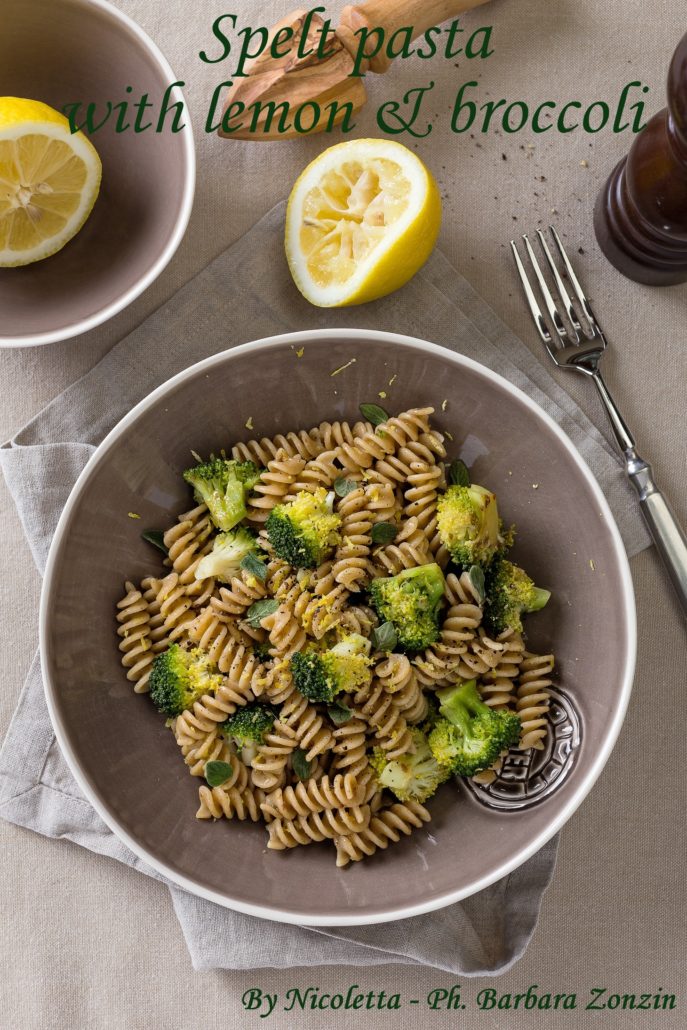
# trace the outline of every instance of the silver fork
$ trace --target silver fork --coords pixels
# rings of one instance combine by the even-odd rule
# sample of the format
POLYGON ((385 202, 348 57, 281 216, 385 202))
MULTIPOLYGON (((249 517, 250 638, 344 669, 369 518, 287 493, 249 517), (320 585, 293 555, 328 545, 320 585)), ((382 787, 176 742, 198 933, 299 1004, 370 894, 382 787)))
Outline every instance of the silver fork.
POLYGON ((515 243, 511 240, 511 247, 530 311, 540 337, 553 361, 558 367, 574 370, 592 378, 610 420, 617 443, 624 459, 626 472, 638 495, 642 513, 677 594, 683 613, 687 615, 687 538, 654 480, 651 466, 638 455, 634 439, 602 378, 599 365, 607 344, 606 338, 584 293, 555 228, 548 226, 562 265, 562 274, 555 262, 545 236, 541 229, 536 232, 558 295, 558 304, 550 290, 528 236, 522 238, 553 333, 550 329, 515 243), (564 282, 566 276, 577 304, 577 309, 564 282))

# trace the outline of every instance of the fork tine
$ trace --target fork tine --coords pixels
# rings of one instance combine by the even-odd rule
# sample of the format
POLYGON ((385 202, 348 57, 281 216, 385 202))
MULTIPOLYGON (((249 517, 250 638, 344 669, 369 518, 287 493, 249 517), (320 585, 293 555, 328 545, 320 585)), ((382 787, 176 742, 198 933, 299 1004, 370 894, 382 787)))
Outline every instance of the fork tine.
POLYGON ((591 305, 582 288, 558 234, 554 226, 549 224, 549 230, 556 244, 560 256, 566 271, 568 278, 571 283, 576 296, 585 313, 593 329, 600 337, 605 348, 606 343, 604 335, 593 311, 591 305))
POLYGON ((566 310, 566 313, 575 333, 578 344, 580 340, 580 332, 584 332, 577 316, 573 303, 551 254, 545 237, 542 231, 538 229, 537 234, 549 268, 554 280, 561 299, 566 310))
POLYGON ((550 290, 541 270, 539 263, 535 255, 527 234, 523 234, 523 239, 528 255, 536 277, 548 314, 559 338, 564 344, 569 334, 566 327, 558 311, 554 300, 550 290))
POLYGON ((528 277, 518 252, 515 241, 511 240, 510 244, 519 276, 524 290, 528 306, 540 337, 543 342, 551 352, 550 344, 552 339, 543 313, 539 305, 534 292, 531 287, 528 277))

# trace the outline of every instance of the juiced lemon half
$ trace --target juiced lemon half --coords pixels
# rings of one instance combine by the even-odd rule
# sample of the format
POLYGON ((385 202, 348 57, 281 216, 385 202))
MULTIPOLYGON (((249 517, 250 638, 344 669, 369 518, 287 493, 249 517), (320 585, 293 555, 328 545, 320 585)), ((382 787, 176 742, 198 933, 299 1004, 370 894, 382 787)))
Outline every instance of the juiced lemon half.
POLYGON ((24 265, 46 258, 61 249, 81 228, 91 211, 98 195, 101 178, 101 163, 95 148, 81 132, 71 134, 68 119, 42 102, 10 97, 0 97, 0 267, 24 265))
POLYGON ((329 148, 307 166, 293 187, 287 207, 285 245, 290 271, 299 290, 313 304, 322 307, 354 305, 377 299, 403 286, 427 260, 435 244, 441 224, 441 204, 438 186, 428 169, 417 156, 401 144, 388 140, 367 139, 347 141, 329 148))

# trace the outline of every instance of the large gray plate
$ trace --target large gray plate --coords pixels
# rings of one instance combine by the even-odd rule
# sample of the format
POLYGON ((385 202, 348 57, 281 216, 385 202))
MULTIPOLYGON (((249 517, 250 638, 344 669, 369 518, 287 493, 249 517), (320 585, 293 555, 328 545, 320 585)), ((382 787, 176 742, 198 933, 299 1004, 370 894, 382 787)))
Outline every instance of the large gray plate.
POLYGON ((526 396, 480 365, 434 346, 383 333, 335 330, 290 335, 240 347, 191 367, 140 403, 103 442, 77 483, 60 522, 48 561, 41 607, 41 641, 47 698, 60 744, 84 792, 114 831, 152 866, 191 891, 238 910, 281 920, 317 924, 367 923, 394 919, 447 905, 497 880, 533 854, 570 816, 598 776, 618 735, 629 697, 635 657, 634 599, 626 557, 614 521, 593 477, 563 433, 526 396), (530 647, 556 650, 559 680, 579 706, 583 731, 580 753, 568 778, 554 795, 526 812, 492 813, 451 783, 430 803, 433 819, 427 828, 352 868, 336 870, 331 846, 312 846, 284 854, 267 852, 265 828, 251 824, 196 822, 198 780, 189 777, 172 736, 146 697, 133 694, 120 668, 112 610, 125 580, 158 570, 154 553, 139 537, 142 527, 166 527, 190 502, 179 472, 189 464, 191 448, 204 455, 250 435, 243 427, 250 415, 260 436, 313 425, 324 419, 356 419, 360 401, 375 401, 386 387, 391 410, 433 403, 438 427, 453 434, 452 454, 466 458, 475 478, 496 491, 505 522, 519 525, 516 556, 554 597, 545 611, 530 619, 530 647), (333 378, 331 371, 355 358, 355 363, 333 378), (128 519, 129 510, 142 514, 141 521, 128 519))

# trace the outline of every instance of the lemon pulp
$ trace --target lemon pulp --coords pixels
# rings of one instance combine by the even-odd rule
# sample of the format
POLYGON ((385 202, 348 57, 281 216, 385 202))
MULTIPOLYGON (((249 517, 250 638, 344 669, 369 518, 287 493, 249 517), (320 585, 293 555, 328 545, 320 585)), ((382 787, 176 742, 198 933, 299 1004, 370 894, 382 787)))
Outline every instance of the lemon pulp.
POLYGON ((359 161, 345 161, 341 166, 326 173, 319 184, 309 191, 304 201, 300 245, 306 257, 307 268, 314 280, 324 286, 332 282, 345 283, 355 272, 359 262, 367 259, 383 239, 386 229, 395 223, 408 206, 409 182, 396 163, 383 159, 373 159, 364 165, 359 161))

